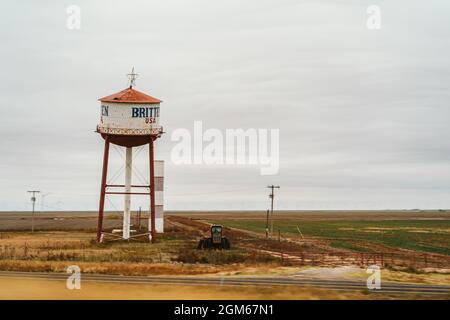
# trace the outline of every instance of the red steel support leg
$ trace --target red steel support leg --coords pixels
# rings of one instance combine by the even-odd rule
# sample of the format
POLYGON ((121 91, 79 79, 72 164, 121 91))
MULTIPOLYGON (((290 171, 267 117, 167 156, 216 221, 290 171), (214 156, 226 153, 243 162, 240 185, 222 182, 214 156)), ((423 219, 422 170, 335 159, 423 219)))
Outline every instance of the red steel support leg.
POLYGON ((101 241, 103 221, 104 207, 106 187, 107 171, 108 166, 109 148, 110 143, 109 141, 109 137, 106 137, 105 140, 104 150, 103 163, 102 173, 101 188, 99 206, 98 222, 97 231, 97 240, 98 244, 101 241))
POLYGON ((152 136, 150 139, 149 147, 149 151, 150 181, 150 199, 151 229, 152 243, 156 242, 155 241, 156 230, 155 229, 155 213, 156 215, 155 208, 155 183, 154 179, 155 175, 154 168, 154 139, 152 136))

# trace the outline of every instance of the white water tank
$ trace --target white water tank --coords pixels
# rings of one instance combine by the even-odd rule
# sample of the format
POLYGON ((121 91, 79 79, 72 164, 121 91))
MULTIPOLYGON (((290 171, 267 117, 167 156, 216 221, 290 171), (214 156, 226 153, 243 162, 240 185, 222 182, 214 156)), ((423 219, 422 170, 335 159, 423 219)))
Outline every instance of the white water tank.
POLYGON ((100 110, 100 123, 98 124, 97 131, 102 134, 111 135, 129 135, 133 136, 146 135, 157 135, 163 130, 159 124, 160 104, 161 100, 150 96, 134 89, 130 87, 117 93, 98 99, 101 103, 100 110))

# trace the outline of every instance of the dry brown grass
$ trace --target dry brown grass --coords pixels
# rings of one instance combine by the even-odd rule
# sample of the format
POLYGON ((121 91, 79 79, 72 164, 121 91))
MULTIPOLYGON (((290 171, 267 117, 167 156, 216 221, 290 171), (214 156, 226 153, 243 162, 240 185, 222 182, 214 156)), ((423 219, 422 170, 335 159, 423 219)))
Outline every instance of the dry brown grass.
POLYGON ((196 250, 198 236, 196 236, 189 230, 174 225, 169 227, 166 233, 158 237, 157 243, 151 244, 144 242, 112 242, 104 244, 97 244, 94 240, 94 234, 87 232, 64 232, 60 231, 50 232, 36 232, 32 234, 25 232, 14 232, 4 233, 0 243, 0 270, 29 271, 47 271, 64 272, 67 265, 76 264, 83 268, 85 272, 135 275, 158 274, 199 274, 212 273, 241 268, 241 265, 257 265, 271 262, 272 266, 278 264, 279 260, 263 254, 256 254, 239 248, 225 251, 202 251, 196 250))
MULTIPOLYGON (((185 239, 184 231, 176 228, 163 235, 156 244, 140 243, 114 242, 100 245, 94 242, 94 234, 83 232, 37 232, 33 234, 24 232, 4 233, 0 245, 0 270, 6 271, 65 272, 67 266, 77 264, 86 273, 93 273, 127 275, 184 275, 230 273, 244 269, 249 266, 264 269, 267 261, 259 259, 252 259, 252 255, 240 250, 222 251, 199 251, 195 249, 196 245, 195 238, 191 235, 185 239)), ((273 268, 279 267, 276 261, 267 265, 273 268)))
POLYGON ((82 262, 76 261, 72 262, 56 261, 35 261, 13 260, 0 260, 0 270, 7 271, 46 272, 66 272, 67 266, 77 264, 83 273, 109 274, 135 276, 156 275, 218 275, 259 274, 277 273, 286 269, 276 264, 256 264, 250 266, 246 264, 235 264, 219 265, 197 264, 169 263, 156 263, 152 264, 138 263, 102 263, 82 262))
POLYGON ((382 272, 383 279, 387 281, 400 282, 417 283, 421 284, 444 285, 450 285, 450 271, 448 268, 445 273, 442 272, 445 270, 430 270, 430 272, 424 273, 415 273, 409 272, 384 269, 382 272))
MULTIPOLYGON (((80 266, 85 273, 95 273, 129 275, 177 275, 250 274, 277 273, 284 267, 291 265, 285 255, 284 260, 277 256, 271 256, 262 252, 270 249, 275 253, 289 249, 303 253, 323 251, 320 243, 303 241, 299 243, 287 241, 268 241, 251 233, 226 228, 226 234, 232 241, 233 251, 199 251, 195 249, 199 234, 208 230, 208 225, 204 222, 180 216, 172 216, 167 219, 167 233, 159 236, 156 244, 115 242, 99 245, 94 242, 95 235, 93 232, 55 231, 29 233, 25 232, 2 232, 0 242, 0 270, 55 272, 65 272, 67 266, 75 264, 80 266)), ((416 276, 424 278, 424 274, 416 276)), ((313 263, 306 262, 305 266, 313 263)))

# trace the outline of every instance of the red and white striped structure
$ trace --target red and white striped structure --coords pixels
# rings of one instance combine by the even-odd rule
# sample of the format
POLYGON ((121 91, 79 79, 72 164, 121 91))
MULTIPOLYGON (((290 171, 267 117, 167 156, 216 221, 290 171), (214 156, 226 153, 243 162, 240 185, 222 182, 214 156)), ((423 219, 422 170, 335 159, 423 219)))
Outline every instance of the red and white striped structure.
POLYGON ((160 160, 156 160, 154 164, 155 179, 155 183, 154 187, 155 191, 155 228, 157 233, 162 233, 164 229, 164 161, 160 160))
POLYGON ((161 100, 150 96, 133 88, 135 75, 133 71, 130 87, 121 91, 99 99, 101 104, 100 111, 100 122, 97 127, 97 132, 105 139, 99 209, 97 233, 97 241, 102 242, 106 233, 103 229, 103 224, 105 197, 108 194, 124 195, 124 208, 122 234, 123 239, 128 240, 133 237, 131 233, 131 195, 148 195, 150 204, 149 230, 147 234, 153 243, 157 232, 162 233, 164 228, 163 211, 163 202, 164 166, 163 161, 154 161, 154 142, 163 132, 159 122, 159 111, 161 100), (117 185, 107 184, 107 180, 109 153, 109 147, 111 143, 126 148, 125 171, 125 180, 123 185, 117 185), (149 185, 132 185, 132 147, 149 144, 149 185), (133 192, 134 188, 142 188, 150 192, 133 192), (123 190, 118 192, 116 187, 123 190))

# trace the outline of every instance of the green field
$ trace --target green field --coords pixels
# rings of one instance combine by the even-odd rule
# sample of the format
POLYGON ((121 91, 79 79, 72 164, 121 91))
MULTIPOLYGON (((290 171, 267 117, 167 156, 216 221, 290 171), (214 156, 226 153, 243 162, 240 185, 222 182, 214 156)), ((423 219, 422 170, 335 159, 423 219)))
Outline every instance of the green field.
MULTIPOLYGON (((378 250, 377 246, 382 246, 392 248, 400 248, 432 253, 436 253, 450 255, 450 220, 398 220, 364 221, 341 220, 337 221, 307 221, 285 220, 277 220, 274 224, 274 234, 277 235, 279 229, 282 237, 300 237, 297 227, 297 225, 304 237, 323 239, 329 241, 330 246, 338 248, 343 248, 358 251, 374 251, 378 250)), ((230 227, 263 233, 265 234, 266 222, 262 220, 236 220, 232 221, 228 220, 214 220, 215 223, 230 227)))

